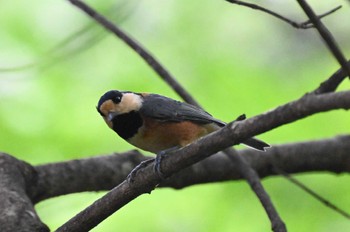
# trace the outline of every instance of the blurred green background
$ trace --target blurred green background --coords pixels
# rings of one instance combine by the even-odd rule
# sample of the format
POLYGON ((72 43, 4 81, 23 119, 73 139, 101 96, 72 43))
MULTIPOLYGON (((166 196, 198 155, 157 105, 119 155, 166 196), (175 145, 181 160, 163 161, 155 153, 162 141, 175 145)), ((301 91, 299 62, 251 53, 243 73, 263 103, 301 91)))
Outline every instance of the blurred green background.
MULTIPOLYGON (((125 151, 133 148, 109 130, 94 108, 100 96, 106 91, 112 89, 152 92, 178 98, 174 92, 132 51, 116 38, 92 23, 90 19, 66 1, 41 0, 31 1, 18 0, 14 2, 4 0, 0 4, 0 150, 32 164, 41 164, 125 151)), ((154 0, 134 1, 94 1, 88 2, 111 18, 152 52, 178 80, 201 103, 204 108, 218 118, 229 121, 244 113, 248 116, 256 115, 295 99, 314 89, 339 67, 319 37, 315 30, 298 30, 266 14, 222 1, 158 1, 154 0)), ((100 224, 95 231, 270 231, 270 223, 258 200, 244 181, 193 186, 182 190, 161 189, 153 191, 151 195, 143 195, 100 224)), ((282 178, 266 178, 263 183, 290 231, 350 231, 350 222, 337 214, 282 178)), ((335 111, 310 117, 259 136, 263 140, 273 144, 319 139, 349 133, 350 117, 347 111, 335 111)), ((40 217, 53 230, 105 193, 81 193, 47 200, 36 205, 40 217)), ((297 175, 298 179, 345 210, 350 211, 349 175, 315 174, 297 175)), ((349 57, 350 43, 350 11, 348 1, 315 1, 309 1, 318 13, 326 12, 341 3, 345 6, 339 11, 323 20, 336 38, 345 54, 349 57)), ((306 17, 295 1, 255 1, 298 22, 306 21, 306 17)), ((346 80, 340 89, 348 89, 350 83, 346 80)))

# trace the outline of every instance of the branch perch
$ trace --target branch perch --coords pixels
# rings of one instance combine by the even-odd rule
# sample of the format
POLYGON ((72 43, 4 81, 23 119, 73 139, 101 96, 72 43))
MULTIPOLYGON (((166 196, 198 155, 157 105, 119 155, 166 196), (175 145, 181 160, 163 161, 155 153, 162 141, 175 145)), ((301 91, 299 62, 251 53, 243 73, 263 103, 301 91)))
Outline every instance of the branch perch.
MULTIPOLYGON (((237 144, 246 139, 288 123, 295 121, 320 112, 324 112, 335 109, 350 109, 350 90, 345 92, 331 93, 320 95, 309 94, 297 100, 260 115, 228 125, 222 129, 206 136, 164 158, 161 167, 162 171, 165 176, 169 176, 217 152, 233 145, 237 144)), ((157 186, 160 181, 158 175, 154 173, 152 164, 143 169, 135 175, 134 182, 130 183, 124 181, 101 198, 60 227, 57 231, 85 231, 90 230, 106 218, 135 198, 144 193, 149 193, 157 186)))

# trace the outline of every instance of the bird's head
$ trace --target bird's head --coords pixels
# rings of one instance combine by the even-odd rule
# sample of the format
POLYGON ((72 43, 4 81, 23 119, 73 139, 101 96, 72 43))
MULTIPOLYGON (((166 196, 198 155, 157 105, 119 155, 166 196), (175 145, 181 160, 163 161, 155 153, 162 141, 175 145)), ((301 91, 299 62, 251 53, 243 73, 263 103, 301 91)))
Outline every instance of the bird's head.
POLYGON ((127 91, 123 91, 111 90, 102 95, 99 101, 98 100, 97 110, 109 125, 113 120, 116 116, 129 113, 133 111, 137 111, 141 108, 143 100, 142 95, 140 94, 127 91))

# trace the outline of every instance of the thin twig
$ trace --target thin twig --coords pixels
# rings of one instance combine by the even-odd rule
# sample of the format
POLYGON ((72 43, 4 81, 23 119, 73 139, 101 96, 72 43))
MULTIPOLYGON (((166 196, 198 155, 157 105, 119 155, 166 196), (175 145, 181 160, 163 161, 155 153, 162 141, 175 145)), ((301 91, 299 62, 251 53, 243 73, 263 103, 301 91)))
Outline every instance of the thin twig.
POLYGON ((121 29, 112 23, 103 16, 98 13, 86 4, 78 0, 67 0, 87 14, 106 29, 114 34, 123 41, 129 46, 145 60, 156 73, 174 89, 177 91, 182 98, 187 100, 190 104, 199 105, 184 88, 180 85, 178 83, 172 75, 162 66, 158 60, 138 42, 126 33, 121 29))
MULTIPOLYGON (((329 11, 317 16, 320 19, 333 13, 342 8, 342 5, 340 5, 336 7, 329 11)), ((306 21, 303 24, 309 25, 310 28, 314 28, 314 26, 311 21, 310 19, 306 21)))
MULTIPOLYGON (((270 220, 271 224, 272 230, 276 232, 283 232, 287 231, 285 224, 279 215, 272 202, 268 194, 265 190, 262 184, 259 176, 257 173, 244 158, 238 155, 237 151, 230 147, 224 150, 223 152, 237 167, 238 171, 243 178, 247 181, 251 188, 258 198, 266 212, 270 220)), ((234 121, 242 121, 246 119, 245 115, 241 115, 234 121)))
POLYGON ((299 187, 304 191, 309 194, 316 199, 322 203, 327 207, 331 209, 348 219, 350 219, 350 214, 343 210, 338 207, 328 200, 321 196, 317 193, 311 189, 292 176, 282 170, 278 168, 274 167, 275 171, 279 174, 283 176, 288 180, 294 184, 299 187))
POLYGON ((343 54, 334 38, 330 32, 324 25, 319 18, 314 12, 312 8, 308 5, 306 1, 302 0, 297 0, 299 4, 316 28, 324 41, 328 47, 347 75, 348 76, 350 77, 350 66, 347 62, 347 60, 343 54))
MULTIPOLYGON (((310 20, 300 23, 295 22, 277 13, 265 8, 258 5, 241 1, 237 0, 224 0, 231 3, 248 7, 252 9, 261 11, 271 15, 285 22, 298 29, 305 29, 314 28, 314 26, 310 21, 310 20)), ((318 18, 322 18, 331 14, 340 9, 343 6, 339 6, 335 8, 318 16, 318 18)))
POLYGON ((260 178, 255 170, 248 164, 246 160, 235 151, 231 147, 223 151, 227 154, 227 156, 236 166, 239 172, 243 177, 249 184, 254 193, 255 193, 262 204, 271 222, 272 230, 277 232, 282 232, 287 231, 285 224, 280 217, 271 200, 268 194, 261 183, 260 178))
MULTIPOLYGON (((310 28, 314 28, 316 24, 314 26, 314 24, 310 17, 310 19, 302 23, 297 23, 287 18, 268 9, 262 7, 258 5, 237 0, 226 0, 226 1, 231 3, 248 7, 252 9, 259 10, 280 19, 296 28, 306 29, 310 28)), ((313 93, 320 94, 335 91, 336 89, 343 80, 348 76, 348 72, 344 71, 344 67, 349 67, 350 65, 350 61, 348 61, 346 66, 342 65, 342 69, 339 70, 335 73, 327 80, 322 83, 321 84, 317 89, 313 91, 313 93)), ((323 14, 316 16, 314 13, 314 18, 318 20, 320 23, 320 19, 333 13, 341 8, 342 6, 340 5, 329 11, 323 14)))

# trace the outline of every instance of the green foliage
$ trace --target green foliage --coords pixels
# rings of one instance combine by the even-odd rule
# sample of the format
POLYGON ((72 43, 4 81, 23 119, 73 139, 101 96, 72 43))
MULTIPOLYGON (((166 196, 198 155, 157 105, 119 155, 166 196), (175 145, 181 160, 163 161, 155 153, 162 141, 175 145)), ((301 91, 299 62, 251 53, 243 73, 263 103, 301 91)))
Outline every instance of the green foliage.
MULTIPOLYGON (((0 73, 0 150, 11 154, 32 164, 40 164, 128 150, 133 148, 108 129, 97 113, 95 107, 100 96, 106 91, 112 89, 152 92, 177 98, 176 94, 132 51, 116 38, 95 26, 69 44, 62 44, 52 52, 47 52, 67 37, 92 21, 65 1, 39 1, 34 3, 21 0, 14 3, 0 2, 0 68, 12 67, 33 64, 32 68, 0 73), (97 43, 88 42, 98 37, 97 43)), ((218 118, 229 122, 244 112, 249 117, 266 111, 293 100, 314 89, 339 67, 313 30, 297 30, 284 23, 262 13, 220 1, 141 1, 128 8, 113 8, 115 3, 99 3, 98 9, 109 9, 113 17, 119 14, 127 15, 117 23, 150 50, 202 105, 208 111, 218 118)), ((143 195, 101 224, 95 231, 233 231, 270 231, 269 222, 260 204, 245 182, 229 182, 191 187, 178 191, 167 189, 156 190, 150 195, 143 195)), ((263 182, 291 231, 342 231, 350 226, 349 222, 325 207, 282 178, 270 178, 263 182)), ((350 118, 348 113, 340 111, 316 115, 306 119, 274 130, 258 137, 272 144, 318 139, 349 133, 350 118)), ((37 208, 40 217, 54 230, 104 193, 82 193, 57 198, 38 203, 37 208)), ((340 206, 350 211, 347 197, 349 176, 317 175, 303 175, 301 179, 308 185, 340 206)), ((350 33, 343 25, 349 25, 349 7, 345 6, 341 11, 324 19, 345 51, 349 51, 350 45, 348 41, 350 33)), ((270 7, 298 21, 306 20, 298 8, 289 8, 291 3, 277 3, 270 7)), ((327 11, 335 6, 317 1, 317 12, 327 11)), ((348 82, 341 88, 348 89, 348 82)))

